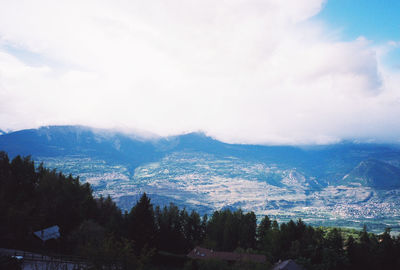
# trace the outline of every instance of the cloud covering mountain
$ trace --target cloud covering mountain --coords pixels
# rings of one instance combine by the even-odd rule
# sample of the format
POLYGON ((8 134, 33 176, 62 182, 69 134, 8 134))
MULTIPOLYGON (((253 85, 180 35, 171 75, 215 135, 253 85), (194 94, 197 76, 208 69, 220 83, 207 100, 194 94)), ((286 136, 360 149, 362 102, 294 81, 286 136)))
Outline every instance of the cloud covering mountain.
POLYGON ((398 41, 377 44, 365 37, 345 41, 338 30, 320 20, 312 20, 324 7, 324 0, 268 1, 251 0, 217 1, 166 1, 37 1, 33 2, 13 1, 0 3, 0 129, 11 130, 54 124, 79 124, 100 127, 136 128, 164 135, 200 130, 219 139, 230 142, 290 144, 329 143, 344 139, 353 139, 398 142, 400 132, 400 124, 397 116, 400 115, 400 76, 398 71, 385 67, 381 60, 387 52, 398 46, 398 41))

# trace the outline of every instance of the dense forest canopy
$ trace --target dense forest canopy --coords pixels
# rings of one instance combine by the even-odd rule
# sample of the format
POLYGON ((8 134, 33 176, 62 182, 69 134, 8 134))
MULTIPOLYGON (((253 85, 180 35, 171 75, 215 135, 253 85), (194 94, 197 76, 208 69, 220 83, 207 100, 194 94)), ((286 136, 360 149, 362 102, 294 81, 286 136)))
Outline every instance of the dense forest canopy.
POLYGON ((67 176, 55 170, 45 169, 42 164, 36 167, 30 157, 17 156, 11 160, 5 152, 0 152, 0 233, 0 242, 3 247, 33 250, 43 249, 54 252, 84 256, 93 262, 95 268, 129 269, 144 268, 161 269, 190 268, 207 269, 268 269, 276 261, 292 258, 308 269, 372 269, 394 267, 400 269, 400 237, 391 237, 389 228, 381 235, 368 233, 365 227, 361 232, 330 228, 314 228, 299 220, 280 224, 266 216, 258 223, 254 212, 245 213, 241 210, 232 211, 228 209, 216 211, 210 216, 200 216, 197 212, 179 208, 172 204, 162 207, 152 205, 151 199, 144 193, 134 207, 128 212, 122 213, 110 197, 94 198, 89 183, 81 184, 78 177, 67 176), (268 262, 264 265, 232 265, 225 262, 186 262, 186 264, 166 263, 160 266, 161 254, 172 254, 185 255, 197 245, 216 250, 265 254, 268 262), (47 241, 44 245, 31 233, 57 224, 61 231, 61 239, 47 241))

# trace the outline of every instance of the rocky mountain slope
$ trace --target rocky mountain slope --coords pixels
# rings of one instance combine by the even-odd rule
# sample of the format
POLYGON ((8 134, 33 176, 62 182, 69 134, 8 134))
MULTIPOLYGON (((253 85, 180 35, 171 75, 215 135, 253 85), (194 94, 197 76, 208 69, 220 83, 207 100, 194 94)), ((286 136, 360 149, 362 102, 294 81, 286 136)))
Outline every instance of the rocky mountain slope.
POLYGON ((399 187, 400 169, 400 148, 396 145, 342 143, 333 145, 300 147, 227 144, 206 136, 200 133, 194 133, 171 137, 146 139, 139 136, 107 130, 101 130, 78 126, 51 126, 37 129, 25 130, 0 135, 0 149, 8 152, 11 157, 18 154, 31 155, 36 162, 44 162, 46 166, 68 173, 81 176, 81 180, 91 183, 97 195, 111 195, 122 209, 129 209, 136 201, 140 193, 146 192, 151 196, 153 203, 162 205, 170 202, 206 213, 225 207, 253 210, 259 215, 267 214, 280 220, 300 217, 315 225, 333 225, 359 227, 366 223, 373 229, 382 230, 387 226, 400 229, 400 191, 399 187))
POLYGON ((380 189, 389 189, 400 188, 400 168, 394 166, 385 162, 377 160, 370 159, 361 162, 348 174, 343 177, 343 183, 347 185, 358 185, 380 189))

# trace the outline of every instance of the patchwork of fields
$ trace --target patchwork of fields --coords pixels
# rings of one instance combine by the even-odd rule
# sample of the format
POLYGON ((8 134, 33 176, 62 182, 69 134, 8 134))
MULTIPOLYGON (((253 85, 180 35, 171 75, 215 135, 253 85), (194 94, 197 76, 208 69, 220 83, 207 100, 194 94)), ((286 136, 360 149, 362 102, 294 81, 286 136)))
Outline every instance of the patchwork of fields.
POLYGON ((34 158, 38 162, 42 162, 47 166, 75 176, 80 176, 81 181, 90 183, 96 195, 111 196, 123 210, 129 210, 143 192, 148 193, 155 205, 166 205, 172 202, 189 210, 194 209, 203 214, 209 214, 215 210, 228 207, 234 209, 241 208, 246 211, 253 211, 259 216, 268 215, 280 221, 301 218, 308 223, 313 225, 361 228, 365 223, 371 231, 380 232, 389 226, 395 232, 400 232, 400 189, 384 190, 377 190, 369 187, 328 185, 324 187, 317 184, 318 180, 297 169, 284 169, 275 164, 268 164, 261 162, 245 160, 230 156, 222 157, 207 153, 178 151, 170 153, 158 161, 144 164, 131 171, 129 164, 119 164, 83 156, 45 157, 34 158))

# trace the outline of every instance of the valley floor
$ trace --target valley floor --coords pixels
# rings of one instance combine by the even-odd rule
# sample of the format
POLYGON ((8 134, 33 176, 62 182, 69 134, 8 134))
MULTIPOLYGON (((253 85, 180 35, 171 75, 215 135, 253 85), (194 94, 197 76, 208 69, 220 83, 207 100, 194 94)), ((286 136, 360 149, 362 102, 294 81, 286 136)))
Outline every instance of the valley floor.
POLYGON ((165 157, 158 162, 148 163, 130 172, 128 165, 118 164, 110 164, 103 160, 95 160, 88 158, 70 156, 57 158, 43 158, 38 160, 47 166, 80 177, 81 181, 90 183, 96 195, 111 196, 122 210, 129 210, 136 203, 141 193, 146 192, 151 198, 154 205, 167 205, 171 202, 181 207, 185 207, 189 210, 195 210, 202 214, 225 208, 236 209, 240 208, 246 211, 254 211, 259 218, 266 215, 283 222, 293 219, 301 218, 309 224, 316 226, 336 226, 361 229, 365 223, 369 230, 378 233, 383 232, 386 227, 391 227, 393 233, 400 232, 400 189, 388 191, 359 186, 328 186, 324 188, 315 188, 315 179, 306 176, 295 169, 282 169, 273 164, 245 161, 232 157, 218 158, 213 155, 201 153, 194 153, 176 152, 165 157))

